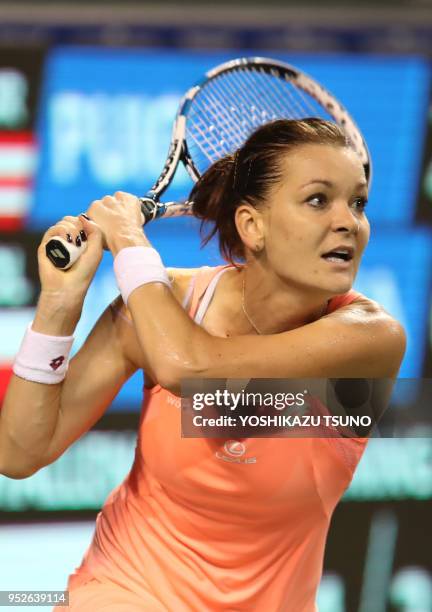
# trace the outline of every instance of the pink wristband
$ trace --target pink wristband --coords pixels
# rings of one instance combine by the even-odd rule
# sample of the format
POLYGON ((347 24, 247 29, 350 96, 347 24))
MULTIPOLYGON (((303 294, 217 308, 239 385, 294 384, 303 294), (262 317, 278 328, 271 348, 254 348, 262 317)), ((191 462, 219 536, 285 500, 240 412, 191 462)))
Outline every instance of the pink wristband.
POLYGON ((48 335, 37 332, 31 329, 31 322, 25 334, 13 366, 13 371, 15 375, 27 380, 44 384, 58 384, 65 378, 68 366, 68 358, 73 343, 74 337, 70 336, 61 337, 48 335))
POLYGON ((157 251, 151 247, 136 246, 121 249, 114 259, 114 271, 116 278, 123 300, 126 305, 130 295, 134 290, 140 286, 148 283, 159 282, 171 286, 166 270, 157 251))

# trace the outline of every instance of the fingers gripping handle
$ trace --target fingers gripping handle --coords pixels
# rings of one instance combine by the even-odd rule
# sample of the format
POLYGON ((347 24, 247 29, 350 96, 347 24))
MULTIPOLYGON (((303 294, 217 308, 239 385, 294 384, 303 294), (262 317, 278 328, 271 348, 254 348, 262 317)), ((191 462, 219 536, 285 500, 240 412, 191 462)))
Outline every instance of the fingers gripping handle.
POLYGON ((79 247, 72 243, 70 243, 58 236, 53 236, 46 245, 46 254, 55 267, 64 270, 66 270, 72 266, 87 248, 87 242, 82 242, 79 247))
MULTIPOLYGON (((59 236, 55 236, 49 240, 46 246, 46 254, 54 266, 62 270, 67 270, 73 265, 86 249, 88 243, 84 242, 79 247, 72 243, 69 243, 59 236)), ((144 225, 164 214, 166 210, 166 206, 158 201, 156 196, 151 192, 147 197, 140 198, 141 209, 144 219, 144 225)))

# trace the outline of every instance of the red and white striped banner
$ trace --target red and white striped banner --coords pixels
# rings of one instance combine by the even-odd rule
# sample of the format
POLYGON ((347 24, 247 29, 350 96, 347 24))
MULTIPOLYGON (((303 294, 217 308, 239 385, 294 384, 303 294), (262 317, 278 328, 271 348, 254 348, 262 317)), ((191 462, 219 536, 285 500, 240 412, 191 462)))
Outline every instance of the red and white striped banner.
POLYGON ((33 181, 36 167, 37 157, 36 143, 33 134, 29 132, 0 132, 0 230, 7 231, 19 229, 23 226, 24 219, 29 209, 33 193, 33 181))

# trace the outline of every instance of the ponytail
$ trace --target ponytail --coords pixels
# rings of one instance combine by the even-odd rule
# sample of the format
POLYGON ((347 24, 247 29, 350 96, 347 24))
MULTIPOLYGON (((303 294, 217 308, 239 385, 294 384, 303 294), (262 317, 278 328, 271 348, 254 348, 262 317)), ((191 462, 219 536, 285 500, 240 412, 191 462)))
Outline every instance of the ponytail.
POLYGON ((194 216, 201 219, 202 246, 204 246, 218 233, 220 251, 226 260, 235 265, 234 258, 243 256, 242 244, 234 220, 235 210, 240 200, 240 196, 235 189, 234 181, 236 169, 236 156, 227 155, 214 163, 201 177, 191 191, 190 199, 193 203, 192 211, 194 216), (209 222, 212 226, 207 232, 206 227, 209 222))

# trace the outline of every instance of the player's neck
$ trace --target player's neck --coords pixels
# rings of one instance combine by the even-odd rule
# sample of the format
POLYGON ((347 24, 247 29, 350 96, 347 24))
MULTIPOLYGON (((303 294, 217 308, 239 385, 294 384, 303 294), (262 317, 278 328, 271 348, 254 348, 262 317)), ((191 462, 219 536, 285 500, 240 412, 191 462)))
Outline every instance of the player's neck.
POLYGON ((306 289, 276 278, 267 272, 261 271, 258 267, 250 268, 245 267, 243 271, 238 274, 238 282, 241 282, 241 295, 240 302, 246 318, 257 333, 265 334, 278 333, 300 327, 316 320, 325 314, 329 296, 319 291, 306 289))

